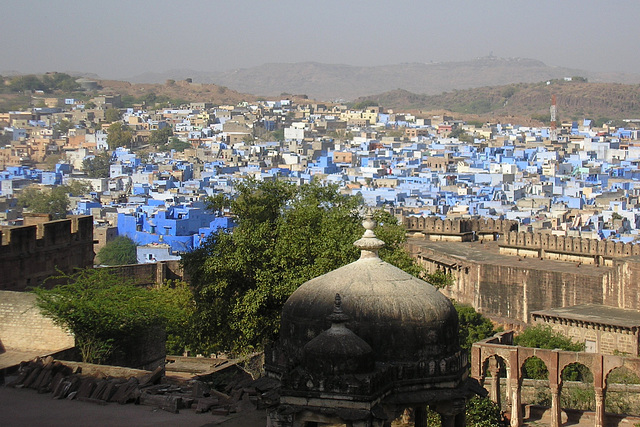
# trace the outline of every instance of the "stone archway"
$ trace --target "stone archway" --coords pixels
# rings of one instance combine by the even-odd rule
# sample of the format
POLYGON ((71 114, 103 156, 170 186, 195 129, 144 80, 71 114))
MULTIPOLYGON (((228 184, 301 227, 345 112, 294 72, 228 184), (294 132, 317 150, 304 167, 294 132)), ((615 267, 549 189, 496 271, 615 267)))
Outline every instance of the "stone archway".
POLYGON ((640 398, 633 398, 632 395, 637 394, 640 390, 640 377, 638 373, 624 366, 620 366, 608 371, 606 378, 606 388, 605 411, 609 413, 640 416, 640 398))
POLYGON ((559 388, 560 394, 560 404, 563 409, 577 409, 581 411, 596 411, 596 403, 594 377, 593 373, 589 367, 582 363, 578 362, 574 362, 566 365, 562 368, 561 375, 561 383, 559 388))
POLYGON ((502 411, 504 406, 508 406, 510 403, 510 394, 508 390, 508 365, 505 359, 499 355, 495 354, 488 357, 484 360, 482 371, 482 385, 489 390, 489 397, 502 411), (505 380, 507 391, 502 386, 502 380, 505 380))

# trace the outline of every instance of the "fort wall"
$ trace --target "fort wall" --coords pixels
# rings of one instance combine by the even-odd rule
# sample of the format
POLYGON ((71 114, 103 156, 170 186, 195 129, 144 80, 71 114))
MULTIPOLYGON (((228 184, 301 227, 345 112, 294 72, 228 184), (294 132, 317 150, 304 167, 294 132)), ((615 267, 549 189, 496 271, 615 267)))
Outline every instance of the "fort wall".
POLYGON ((31 287, 40 285, 46 278, 56 274, 60 271, 67 274, 71 273, 77 268, 85 268, 93 265, 93 220, 91 216, 74 216, 67 219, 51 221, 38 221, 33 225, 4 228, 0 230, 0 286, 0 290, 23 291, 31 287))
MULTIPOLYGON (((477 259, 464 250, 450 253, 444 251, 441 244, 430 245, 422 239, 409 239, 408 248, 413 257, 430 273, 439 270, 452 274, 454 280, 452 285, 442 290, 444 294, 461 303, 472 305, 475 309, 499 323, 518 329, 522 328, 532 321, 531 312, 539 310, 585 304, 598 304, 619 308, 640 310, 640 257, 612 258, 610 266, 577 265, 573 263, 558 263, 554 261, 510 257, 477 259)), ((490 244, 454 243, 470 250, 474 247, 486 252, 497 251, 490 244)))
POLYGON ((75 339, 68 331, 54 324, 52 320, 42 315, 35 304, 36 298, 35 294, 23 292, 0 291, 0 352, 13 349, 47 351, 59 350, 75 346, 75 339))
POLYGON ((519 330, 531 321, 531 312, 556 307, 563 307, 589 303, 608 305, 615 307, 640 309, 640 301, 630 299, 628 295, 623 305, 624 295, 633 291, 624 288, 624 283, 633 280, 627 267, 622 263, 616 268, 604 268, 596 273, 554 269, 537 268, 525 263, 518 265, 495 262, 482 262, 449 255, 415 243, 410 243, 409 248, 415 259, 430 273, 441 270, 451 274, 454 280, 452 285, 442 290, 443 294, 461 303, 472 305, 475 309, 496 321, 519 330), (622 276, 630 276, 625 281, 621 281, 622 276))
POLYGON ((640 245, 634 244, 576 237, 562 236, 540 233, 518 232, 509 232, 500 237, 501 253, 516 255, 534 255, 542 258, 585 263, 612 265, 612 259, 640 255, 640 245))
POLYGON ((510 220, 478 219, 472 218, 441 219, 437 217, 421 217, 403 216, 402 222, 409 233, 423 235, 430 240, 451 241, 495 240, 499 242, 501 254, 525 257, 531 257, 597 265, 613 265, 612 259, 633 256, 640 256, 640 245, 578 237, 562 236, 546 233, 518 232, 518 222, 510 220))
POLYGON ((495 237, 517 230, 518 222, 510 220, 496 220, 489 218, 471 218, 441 219, 438 217, 424 217, 404 216, 402 222, 408 232, 418 232, 427 235, 462 235, 468 233, 474 235, 478 238, 484 235, 488 235, 495 237))
POLYGON ((135 284, 142 285, 162 284, 165 280, 185 280, 184 272, 179 261, 161 261, 154 263, 136 264, 107 267, 99 267, 106 269, 111 273, 126 279, 133 280, 135 284))

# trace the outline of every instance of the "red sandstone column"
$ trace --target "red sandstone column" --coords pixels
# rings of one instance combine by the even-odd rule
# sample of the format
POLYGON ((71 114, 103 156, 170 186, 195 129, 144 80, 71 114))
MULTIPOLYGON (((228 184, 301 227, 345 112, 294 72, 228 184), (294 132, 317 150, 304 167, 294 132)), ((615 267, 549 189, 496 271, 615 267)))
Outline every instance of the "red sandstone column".
POLYGON ((559 427, 562 425, 561 416, 561 409, 559 395, 560 391, 560 387, 556 385, 551 385, 551 426, 555 427, 559 427))
POLYGON ((509 376, 507 380, 511 397, 511 420, 510 425, 513 427, 518 427, 522 425, 521 402, 520 365, 518 354, 518 347, 510 351, 509 360, 510 369, 509 372, 509 376))
POLYGON ((560 392, 562 384, 561 383, 561 374, 559 366, 559 351, 554 350, 549 358, 547 363, 548 367, 548 372, 549 384, 551 392, 551 425, 554 427, 560 427, 562 423, 561 418, 560 392))
POLYGON ((501 406, 500 385, 500 380, 499 373, 500 367, 496 357, 494 356, 489 359, 489 369, 491 376, 491 386, 490 399, 494 402, 500 407, 501 406))
POLYGON ((606 393, 604 389, 599 387, 595 387, 595 404, 596 408, 595 423, 595 427, 605 427, 605 393, 606 393))
POLYGON ((511 382, 512 399, 511 400, 511 420, 510 427, 518 427, 522 425, 521 402, 521 392, 520 383, 518 379, 512 379, 511 382))

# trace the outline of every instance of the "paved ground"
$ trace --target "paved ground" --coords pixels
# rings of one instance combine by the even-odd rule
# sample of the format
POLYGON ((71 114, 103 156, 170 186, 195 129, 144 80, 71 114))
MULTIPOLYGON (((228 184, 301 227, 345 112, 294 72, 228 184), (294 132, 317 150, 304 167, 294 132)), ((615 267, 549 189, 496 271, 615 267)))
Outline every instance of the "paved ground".
POLYGON ((101 405, 73 400, 53 400, 50 394, 38 394, 35 390, 27 389, 14 389, 0 386, 0 426, 15 427, 32 427, 36 426, 59 427, 92 426, 92 427, 169 426, 189 427, 195 426, 249 427, 266 426, 266 415, 261 411, 252 411, 228 417, 214 416, 210 413, 197 414, 192 410, 181 410, 179 414, 174 414, 148 406, 130 404, 124 405, 113 403, 101 405))

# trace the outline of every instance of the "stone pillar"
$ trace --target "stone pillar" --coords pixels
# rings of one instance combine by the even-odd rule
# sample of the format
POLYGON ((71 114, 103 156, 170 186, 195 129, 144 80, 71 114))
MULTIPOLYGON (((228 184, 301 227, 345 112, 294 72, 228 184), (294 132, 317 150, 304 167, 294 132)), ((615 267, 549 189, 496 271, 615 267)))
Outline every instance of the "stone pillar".
POLYGON ((456 427, 455 422, 455 416, 453 415, 449 415, 441 414, 441 426, 444 427, 456 427))
POLYGON ((562 381, 559 360, 559 351, 554 350, 548 360, 547 363, 549 382, 549 386, 551 394, 551 426, 558 427, 562 425, 561 416, 560 394, 562 386, 562 381))
POLYGON ((606 392, 605 389, 599 387, 595 387, 595 405, 596 409, 595 420, 595 427, 605 427, 605 396, 606 392))
POLYGON ((560 394, 561 386, 550 386, 551 392, 551 426, 556 427, 560 427, 562 424, 561 417, 560 394))
POLYGON ((520 384, 519 380, 513 380, 513 378, 510 382, 511 394, 511 421, 510 425, 513 427, 518 427, 522 425, 521 402, 521 393, 520 384))
POLYGON ((488 368, 491 375, 491 388, 490 399, 498 405, 498 407, 501 407, 500 384, 500 379, 499 375, 500 367, 497 358, 494 356, 489 359, 489 366, 488 368))
POLYGON ((427 417, 427 411, 425 406, 419 406, 414 408, 414 411, 415 427, 426 427, 428 426, 427 417))
MULTIPOLYGON (((456 400, 442 402, 438 403, 435 409, 440 415, 442 427, 464 427, 466 403, 465 399, 454 399, 456 400)), ((415 426, 418 426, 417 422, 415 426)))

